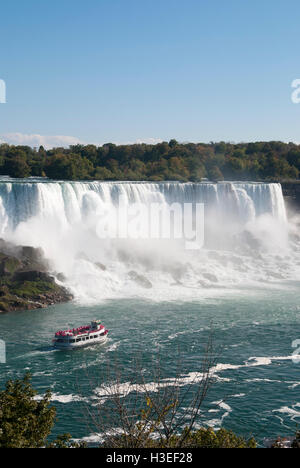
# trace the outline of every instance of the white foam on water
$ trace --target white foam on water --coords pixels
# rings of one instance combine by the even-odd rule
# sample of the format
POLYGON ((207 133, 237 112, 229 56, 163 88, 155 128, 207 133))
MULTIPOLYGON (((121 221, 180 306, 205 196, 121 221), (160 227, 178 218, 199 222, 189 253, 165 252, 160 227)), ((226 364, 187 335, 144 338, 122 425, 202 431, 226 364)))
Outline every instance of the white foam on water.
POLYGON ((216 401, 211 403, 220 407, 220 408, 226 410, 227 413, 232 412, 232 408, 226 403, 222 400, 219 401, 216 401))
POLYGON ((300 382, 296 382, 294 383, 290 386, 287 388, 291 389, 294 389, 300 386, 300 382))
POLYGON ((271 364, 274 358, 264 357, 250 357, 246 363, 246 365, 254 367, 259 366, 267 366, 271 364))
MULTIPOLYGON (((287 361, 292 360, 296 357, 292 355, 290 356, 282 356, 260 357, 251 357, 246 361, 242 364, 233 365, 231 364, 224 364, 220 363, 215 366, 211 370, 213 374, 229 370, 238 370, 243 368, 254 367, 258 367, 262 366, 263 367, 271 365, 273 361, 287 361)), ((247 382, 263 381, 268 382, 282 382, 280 381, 265 379, 252 379, 247 382)))
POLYGON ((117 342, 116 342, 112 344, 108 347, 106 348, 106 352, 112 352, 117 350, 121 344, 123 342, 119 341, 117 342))
MULTIPOLYGON (((69 395, 63 395, 56 393, 52 393, 51 400, 53 402, 57 402, 63 404, 67 404, 75 402, 86 402, 89 400, 88 399, 79 395, 67 394, 69 395)), ((45 396, 39 395, 38 395, 33 398, 37 401, 41 401, 44 397, 45 396)))
POLYGON ((203 421, 203 425, 213 428, 214 430, 218 430, 223 426, 224 420, 227 416, 228 417, 233 410, 232 409, 228 404, 223 401, 216 401, 211 403, 212 405, 216 405, 220 408, 217 410, 212 409, 207 412, 210 413, 214 413, 219 412, 223 410, 224 412, 220 418, 212 419, 207 421, 203 421))
MULTIPOLYGON (((221 429, 223 421, 222 418, 220 419, 213 419, 206 421, 203 422, 203 425, 210 428, 214 429, 216 431, 221 429)), ((201 426, 198 427, 201 428, 201 426)))
POLYGON ((222 363, 218 364, 212 368, 212 373, 215 374, 219 372, 230 370, 237 370, 243 367, 245 367, 244 365, 240 365, 224 364, 220 364, 222 363))
POLYGON ((246 364, 250 365, 251 366, 266 366, 270 365, 274 361, 287 361, 291 360, 293 361, 295 359, 300 358, 300 355, 289 355, 287 356, 281 356, 261 357, 250 357, 247 362, 246 364))
POLYGON ((179 332, 169 335, 168 338, 169 340, 173 340, 179 336, 181 335, 192 334, 199 333, 203 331, 205 329, 203 328, 197 330, 189 329, 179 332))
POLYGON ((300 411, 296 410, 295 407, 299 405, 295 405, 291 408, 286 406, 284 406, 278 409, 273 410, 274 413, 277 413, 286 414, 290 416, 292 421, 293 421, 296 419, 300 418, 300 411))
POLYGON ((248 383, 257 383, 261 382, 270 383, 281 383, 283 382, 279 380, 275 380, 264 378, 255 378, 251 379, 246 379, 245 382, 248 383))
POLYGON ((104 439, 110 436, 114 437, 115 436, 124 434, 124 430, 120 428, 113 428, 104 433, 92 433, 89 435, 80 439, 72 439, 73 441, 78 443, 83 442, 87 443, 88 444, 101 444, 106 440, 104 439))
POLYGON ((77 443, 84 442, 88 444, 102 444, 104 441, 104 435, 102 434, 94 433, 90 434, 90 435, 80 439, 72 439, 73 442, 77 443))
POLYGON ((14 360, 30 358, 38 356, 41 356, 58 352, 59 351, 53 348, 48 348, 50 349, 42 350, 38 350, 34 351, 12 358, 14 360))
MULTIPOLYGON (((164 379, 159 383, 153 382, 145 383, 141 385, 135 384, 128 382, 121 383, 117 382, 113 382, 108 385, 104 385, 99 387, 94 390, 94 399, 104 402, 112 396, 117 394, 124 398, 133 392, 140 393, 152 392, 154 393, 159 391, 159 389, 166 388, 172 386, 182 387, 201 383, 206 376, 200 372, 191 372, 182 376, 181 376, 176 379, 164 379)), ((218 374, 226 371, 235 371, 244 368, 263 366, 269 366, 274 361, 280 361, 291 360, 294 356, 284 356, 278 357, 251 357, 241 365, 224 364, 220 363, 214 366, 210 370, 210 376, 217 380, 226 381, 230 381, 230 379, 226 379, 219 376, 218 374)), ((261 379, 256 378, 252 379, 248 379, 247 382, 258 382, 281 383, 281 381, 266 379, 261 379)), ((223 401, 214 403, 217 404, 228 412, 232 411, 231 410, 230 406, 223 401)), ((240 397, 245 396, 245 394, 239 394, 232 397, 240 397)))

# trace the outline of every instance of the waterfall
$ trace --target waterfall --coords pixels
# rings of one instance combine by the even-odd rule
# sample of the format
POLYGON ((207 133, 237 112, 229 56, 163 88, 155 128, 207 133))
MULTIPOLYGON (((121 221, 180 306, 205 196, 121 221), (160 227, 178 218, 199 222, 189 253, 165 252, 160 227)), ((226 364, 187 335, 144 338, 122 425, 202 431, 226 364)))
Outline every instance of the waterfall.
POLYGON ((57 220, 60 225, 70 226, 83 220, 86 214, 86 210, 105 204, 113 206, 117 203, 119 196, 123 196, 129 203, 143 203, 148 204, 153 202, 170 203, 204 203, 208 209, 214 208, 228 215, 236 213, 241 222, 249 220, 264 214, 269 214, 273 217, 282 221, 286 222, 286 212, 280 184, 244 183, 163 183, 85 182, 20 182, 0 181, 0 227, 2 236, 9 231, 14 231, 20 223, 28 221, 31 217, 38 216, 41 220, 50 218, 57 220))
POLYGON ((278 255, 278 250, 287 248, 287 219, 284 201, 280 184, 228 182, 220 183, 190 183, 168 182, 155 183, 137 182, 59 182, 29 179, 19 181, 6 178, 0 180, 0 236, 15 243, 42 247, 51 261, 54 274, 62 271, 67 279, 67 286, 82 300, 102 298, 139 290, 145 276, 155 286, 162 287, 170 293, 170 285, 179 286, 191 284, 198 289, 213 284, 241 283, 246 278, 263 276, 264 280, 270 279, 266 271, 255 272, 258 254, 278 255), (148 206, 155 204, 166 206, 176 203, 182 205, 189 203, 204 204, 205 216, 205 248, 195 253, 181 251, 173 242, 136 242, 131 240, 113 241, 109 239, 100 239, 97 233, 99 218, 104 209, 112 216, 118 208, 120 197, 129 206, 138 203, 148 206))

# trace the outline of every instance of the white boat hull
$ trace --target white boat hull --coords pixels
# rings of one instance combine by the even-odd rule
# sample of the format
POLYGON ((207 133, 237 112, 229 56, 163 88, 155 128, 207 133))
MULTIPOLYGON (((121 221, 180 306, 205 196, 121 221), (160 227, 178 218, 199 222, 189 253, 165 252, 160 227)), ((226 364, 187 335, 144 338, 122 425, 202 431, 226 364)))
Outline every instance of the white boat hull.
POLYGON ((92 338, 83 337, 79 339, 82 341, 70 342, 74 340, 72 340, 66 341, 68 340, 58 340, 54 343, 54 347, 55 349, 66 350, 72 350, 89 346, 91 346, 100 344, 104 344, 107 340, 109 335, 101 336, 100 335, 96 337, 91 339, 92 338))

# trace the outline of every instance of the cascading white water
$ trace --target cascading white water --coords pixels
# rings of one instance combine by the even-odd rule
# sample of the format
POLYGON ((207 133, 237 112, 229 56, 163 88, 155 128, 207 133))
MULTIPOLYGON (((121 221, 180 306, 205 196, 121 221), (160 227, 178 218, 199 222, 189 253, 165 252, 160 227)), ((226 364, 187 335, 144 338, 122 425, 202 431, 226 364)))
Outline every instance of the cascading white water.
POLYGON ((244 183, 162 183, 56 182, 36 180, 17 181, 5 179, 0 182, 0 236, 15 243, 42 247, 46 255, 52 262, 53 271, 65 274, 67 285, 79 299, 97 301, 103 298, 137 294, 159 297, 173 297, 176 290, 180 297, 192 295, 191 289, 198 293, 209 287, 222 287, 253 280, 268 281, 278 277, 289 278, 290 270, 285 271, 280 261, 281 255, 288 257, 288 227, 285 207, 280 184, 244 183), (117 241, 100 239, 97 233, 100 215, 105 207, 112 214, 117 208, 120 195, 128 205, 136 203, 169 205, 173 203, 203 203, 205 207, 205 248, 196 252, 182 251, 170 242, 134 242, 126 239, 117 241), (275 257, 281 265, 272 263, 275 257))
POLYGON ((10 231, 14 231, 21 222, 25 222, 36 215, 41 219, 55 218, 60 225, 71 226, 83 220, 89 209, 95 209, 104 204, 113 206, 117 201, 119 196, 123 196, 129 203, 139 202, 148 204, 152 202, 171 203, 177 202, 182 203, 192 202, 204 203, 209 209, 214 207, 227 216, 235 213, 241 222, 249 221, 263 214, 269 214, 276 219, 286 222, 286 213, 280 184, 236 183, 224 183, 220 184, 206 183, 197 184, 187 183, 119 183, 97 182, 82 183, 78 182, 18 182, 0 182, 0 227, 2 235, 10 231))

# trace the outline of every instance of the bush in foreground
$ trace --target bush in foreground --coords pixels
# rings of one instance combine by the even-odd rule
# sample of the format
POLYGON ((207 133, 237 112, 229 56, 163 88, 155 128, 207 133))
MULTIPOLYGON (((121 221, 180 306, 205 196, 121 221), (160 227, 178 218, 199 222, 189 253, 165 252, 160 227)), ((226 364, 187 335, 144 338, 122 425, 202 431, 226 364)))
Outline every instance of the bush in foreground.
MULTIPOLYGON (((177 436, 172 436, 169 441, 147 438, 142 445, 143 448, 182 449, 202 448, 203 449, 218 448, 225 449, 234 448, 241 449, 250 448, 252 449, 257 448, 257 444, 254 438, 247 440, 234 434, 233 432, 225 429, 221 429, 215 432, 212 428, 202 428, 194 432, 191 432, 187 429, 177 436)), ((133 447, 136 441, 132 439, 132 435, 123 435, 116 438, 115 437, 114 446, 120 449, 124 448, 133 447)), ((104 445, 105 448, 110 448, 110 443, 104 445)))
POLYGON ((50 448, 60 448, 77 447, 77 444, 70 444, 71 436, 67 435, 60 436, 58 439, 50 444, 47 443, 47 439, 51 433, 55 421, 56 413, 56 409, 50 405, 51 397, 51 392, 47 391, 43 398, 36 399, 37 393, 32 387, 30 374, 26 374, 23 380, 7 381, 5 390, 0 392, 0 448, 39 448, 48 446, 50 448))

